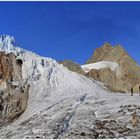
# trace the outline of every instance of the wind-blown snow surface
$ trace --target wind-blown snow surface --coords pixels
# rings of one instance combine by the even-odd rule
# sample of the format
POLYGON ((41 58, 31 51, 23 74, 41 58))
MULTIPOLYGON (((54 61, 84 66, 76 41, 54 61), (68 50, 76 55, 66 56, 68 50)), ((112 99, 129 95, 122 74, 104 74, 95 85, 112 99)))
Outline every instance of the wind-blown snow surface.
POLYGON ((106 61, 102 61, 93 63, 89 64, 83 65, 81 67, 85 72, 89 72, 91 69, 95 69, 108 68, 112 71, 117 71, 119 67, 118 63, 114 62, 106 61))
MULTIPOLYGON (((23 61, 23 77, 26 81, 27 78, 30 85, 29 97, 27 107, 24 113, 16 120, 12 123, 6 126, 0 127, 0 138, 122 138, 135 137, 140 138, 139 122, 137 128, 133 127, 130 121, 132 117, 131 113, 132 114, 135 110, 139 117, 140 109, 140 97, 137 95, 133 96, 133 97, 128 94, 114 93, 110 93, 103 85, 103 84, 70 71, 66 68, 59 64, 54 60, 50 58, 45 58, 28 51, 21 49, 16 49, 15 46, 13 51, 11 47, 12 52, 16 51, 19 59, 20 57, 23 61)), ((2 46, 2 50, 6 52, 10 48, 2 46)))

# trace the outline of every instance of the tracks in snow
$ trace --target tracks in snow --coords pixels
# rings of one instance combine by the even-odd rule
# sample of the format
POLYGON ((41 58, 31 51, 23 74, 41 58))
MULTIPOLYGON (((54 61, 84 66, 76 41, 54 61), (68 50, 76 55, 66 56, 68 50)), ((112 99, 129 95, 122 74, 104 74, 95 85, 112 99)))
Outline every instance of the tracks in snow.
POLYGON ((83 102, 84 102, 85 98, 86 98, 87 94, 82 95, 80 98, 79 98, 74 101, 73 104, 71 104, 69 108, 67 110, 66 116, 64 120, 60 126, 58 132, 54 138, 55 139, 59 138, 59 134, 60 135, 68 129, 69 125, 70 122, 72 118, 76 112, 77 107, 83 102))

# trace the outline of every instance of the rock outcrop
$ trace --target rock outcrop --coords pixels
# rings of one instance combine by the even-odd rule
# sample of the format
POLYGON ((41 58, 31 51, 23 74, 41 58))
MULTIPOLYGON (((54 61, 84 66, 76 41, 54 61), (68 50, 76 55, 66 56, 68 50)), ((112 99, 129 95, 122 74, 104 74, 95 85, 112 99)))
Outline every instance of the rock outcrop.
POLYGON ((102 61, 107 61, 114 62, 118 63, 119 67, 117 71, 115 72, 111 71, 109 68, 95 69, 90 70, 87 74, 87 76, 89 76, 104 83, 110 90, 117 92, 131 92, 140 93, 140 68, 137 64, 127 53, 121 46, 112 47, 110 44, 106 43, 102 46, 102 47, 95 50, 94 54, 87 62, 88 64, 102 61))
POLYGON ((28 97, 28 93, 29 87, 28 83, 22 79, 22 60, 16 57, 13 53, 5 54, 4 52, 0 52, 0 123, 1 125, 7 122, 11 121, 16 117, 18 116, 25 110, 28 97))

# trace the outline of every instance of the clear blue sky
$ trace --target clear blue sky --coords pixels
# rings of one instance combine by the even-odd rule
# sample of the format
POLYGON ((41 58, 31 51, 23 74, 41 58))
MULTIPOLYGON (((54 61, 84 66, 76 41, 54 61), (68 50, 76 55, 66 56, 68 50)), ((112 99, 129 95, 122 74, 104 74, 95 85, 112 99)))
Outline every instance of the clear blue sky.
POLYGON ((8 34, 14 36, 20 46, 24 48, 35 52, 41 55, 54 58, 54 59, 59 60, 70 59, 78 63, 82 64, 86 62, 89 57, 93 54, 94 49, 103 45, 105 41, 110 42, 112 45, 121 44, 132 57, 140 64, 140 2, 0 2, 0 34, 8 34))

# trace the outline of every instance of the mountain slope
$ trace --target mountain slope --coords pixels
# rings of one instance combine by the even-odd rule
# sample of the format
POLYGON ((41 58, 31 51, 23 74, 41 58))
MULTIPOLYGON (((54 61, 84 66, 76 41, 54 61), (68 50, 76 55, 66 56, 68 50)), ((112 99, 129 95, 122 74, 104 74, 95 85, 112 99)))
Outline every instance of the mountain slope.
POLYGON ((140 138, 139 124, 140 102, 139 103, 140 97, 136 95, 132 97, 128 94, 114 94, 105 88, 102 83, 87 78, 83 76, 76 73, 70 71, 66 68, 58 63, 54 60, 50 58, 45 58, 28 51, 14 47, 12 48, 10 42, 5 48, 3 44, 1 50, 6 52, 10 51, 18 55, 17 57, 23 61, 22 70, 22 78, 30 84, 27 106, 25 112, 18 118, 12 123, 7 125, 0 128, 0 138, 122 138, 135 137, 140 138), (130 121, 133 117, 135 115, 139 123, 134 123, 130 121))
POLYGON ((62 64, 66 67, 71 71, 84 75, 85 74, 83 70, 81 69, 80 65, 72 61, 68 60, 63 60, 65 61, 60 61, 59 64, 62 64))
MULTIPOLYGON (((59 100, 60 96, 63 96, 67 90, 72 92, 69 94, 71 95, 67 94, 66 96, 72 96, 73 93, 75 95, 74 91, 75 91, 80 88, 82 90, 86 92, 86 90, 91 88, 93 89, 91 81, 75 73, 73 73, 68 70, 61 65, 60 65, 54 60, 50 58, 48 58, 42 57, 33 53, 19 48, 16 50, 14 46, 13 50, 10 43, 9 42, 13 39, 9 39, 6 47, 3 47, 6 44, 3 45, 1 50, 7 53, 10 51, 16 54, 18 54, 18 58, 23 59, 22 74, 23 79, 27 79, 30 84, 29 97, 29 103, 31 103, 32 104, 27 106, 32 109, 29 110, 35 113, 38 112, 42 108, 39 106, 43 104, 43 103, 40 104, 40 101, 44 101, 45 105, 46 103, 45 98, 47 98, 51 97, 51 93, 52 94, 58 95, 53 100, 59 100), (39 102, 39 104, 36 103, 39 102)), ((7 40, 8 36, 4 38, 7 40)), ((49 100, 51 101, 49 102, 55 102, 53 101, 49 100)))

